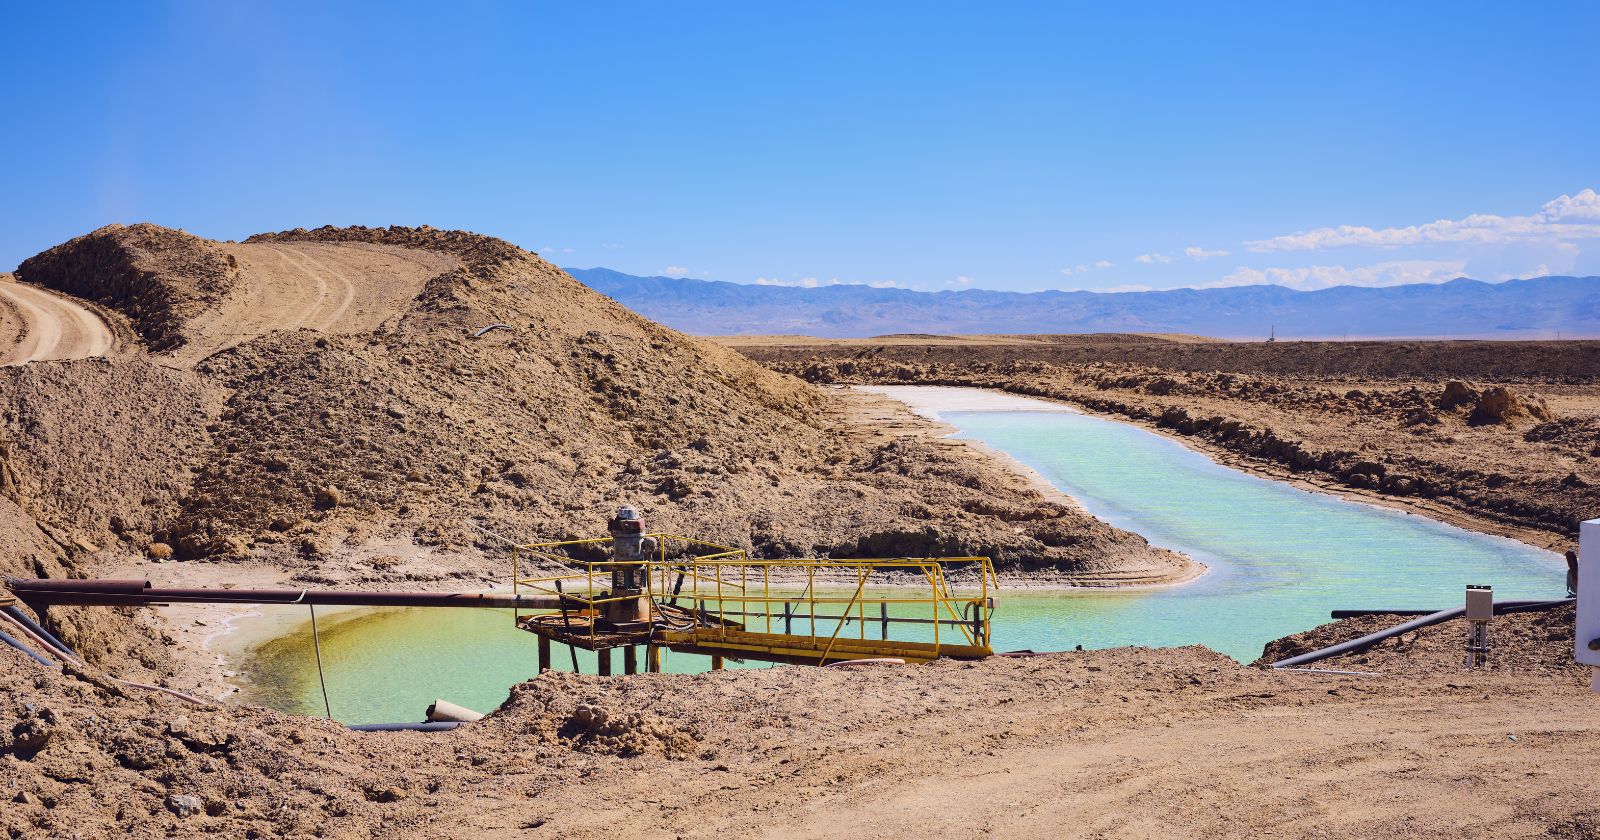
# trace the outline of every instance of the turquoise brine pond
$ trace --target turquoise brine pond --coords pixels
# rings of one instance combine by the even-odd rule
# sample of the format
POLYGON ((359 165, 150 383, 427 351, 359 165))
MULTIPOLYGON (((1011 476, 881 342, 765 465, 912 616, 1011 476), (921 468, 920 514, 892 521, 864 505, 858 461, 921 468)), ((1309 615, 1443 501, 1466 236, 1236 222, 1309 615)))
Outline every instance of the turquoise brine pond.
MULTIPOLYGON (((1004 409, 937 411, 939 420, 1028 466, 1102 519, 1204 562, 1210 573, 1185 585, 1134 590, 1003 591, 994 619, 995 648, 1052 650, 1130 645, 1161 646, 1203 644, 1247 663, 1260 655, 1264 642, 1326 622, 1334 607, 1433 608, 1460 603, 1465 584, 1492 584, 1499 599, 1564 595, 1564 566, 1559 557, 1511 540, 1481 535, 1406 513, 1315 493, 1224 467, 1168 438, 1135 427, 1016 397, 990 401, 1004 409)), ((504 702, 509 687, 535 673, 535 637, 514 628, 507 611, 457 609, 348 610, 320 620, 324 669, 334 718, 350 723, 416 720, 435 697, 487 711, 504 702)), ((322 714, 323 705, 307 623, 249 650, 241 669, 245 700, 297 713, 322 714)), ((882 388, 884 392, 954 405, 983 403, 981 391, 882 388)), ((704 671, 706 658, 665 654, 666 671, 704 671)), ((595 670, 594 654, 579 651, 579 668, 588 674, 595 670)), ((556 665, 571 669, 564 648, 556 647, 556 665)))
POLYGON ((1493 585, 1497 598, 1563 597, 1565 564, 1557 555, 1508 539, 1477 534, 1413 514, 1308 491, 1225 467, 1174 441, 1130 425, 1070 412, 985 411, 940 413, 943 421, 1030 467, 1104 521, 1145 536, 1152 544, 1183 552, 1210 567, 1205 577, 1181 586, 1125 591, 1009 595, 996 618, 995 640, 999 646, 1051 650, 1081 644, 1088 648, 1128 645, 1167 646, 1201 643, 1244 662, 1258 658, 1265 642, 1330 621, 1328 611, 1338 608, 1441 608, 1463 602, 1465 584, 1493 585))

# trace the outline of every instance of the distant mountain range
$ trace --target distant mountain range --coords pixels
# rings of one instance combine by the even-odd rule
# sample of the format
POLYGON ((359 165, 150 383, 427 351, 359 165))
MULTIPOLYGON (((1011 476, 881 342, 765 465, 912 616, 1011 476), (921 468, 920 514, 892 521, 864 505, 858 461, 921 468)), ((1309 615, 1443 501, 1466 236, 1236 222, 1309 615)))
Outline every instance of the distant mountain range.
POLYGON ((1491 283, 1462 278, 1441 284, 1420 284, 1375 288, 1344 286, 1308 292, 1270 285, 1116 293, 1057 291, 1026 293, 980 290, 927 292, 849 284, 809 288, 755 285, 665 277, 638 277, 602 268, 566 269, 572 276, 639 313, 681 331, 699 335, 796 334, 834 338, 861 337, 897 333, 969 334, 1003 333, 1179 332, 1226 338, 1264 338, 1274 330, 1279 338, 1555 338, 1600 337, 1600 277, 1547 277, 1491 283))

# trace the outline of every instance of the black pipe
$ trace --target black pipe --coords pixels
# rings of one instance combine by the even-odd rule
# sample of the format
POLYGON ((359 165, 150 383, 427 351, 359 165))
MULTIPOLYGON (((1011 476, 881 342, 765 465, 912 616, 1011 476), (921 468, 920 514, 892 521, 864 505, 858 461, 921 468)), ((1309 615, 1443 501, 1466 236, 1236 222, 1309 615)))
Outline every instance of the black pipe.
MULTIPOLYGON (((1345 653, 1361 651, 1389 638, 1456 618, 1465 614, 1465 607, 1456 607, 1431 613, 1393 627, 1321 649, 1292 657, 1271 664, 1271 668, 1287 668, 1318 661, 1345 653)), ((1493 606, 1496 613, 1546 610, 1574 602, 1571 598, 1551 600, 1510 600, 1495 602, 1493 606)))
POLYGON ((103 606, 147 606, 169 603, 297 604, 351 606, 419 606, 423 607, 555 609, 559 599, 546 594, 443 593, 348 591, 303 589, 214 589, 152 588, 147 581, 135 580, 26 579, 6 578, 3 583, 18 597, 36 610, 49 605, 103 606))
MULTIPOLYGON (((1330 611, 1330 617, 1336 620, 1377 615, 1420 616, 1430 615, 1438 611, 1434 609, 1335 609, 1330 611)), ((1541 601, 1502 601, 1495 604, 1494 614, 1504 614, 1531 611, 1543 611, 1573 600, 1569 598, 1563 600, 1541 601)))
POLYGON ((453 730, 462 724, 457 721, 443 721, 439 722, 407 723, 382 723, 349 725, 347 728, 354 731, 371 732, 412 731, 428 732, 453 730))
POLYGON ((0 607, 0 612, 4 612, 20 622, 29 629, 40 636, 46 643, 54 647, 59 651, 73 658, 80 658, 73 649, 68 646, 58 638, 30 618, 19 608, 13 605, 0 607))
POLYGON ((51 668, 58 668, 58 665, 28 647, 18 640, 0 629, 0 642, 15 648, 40 663, 51 668))
POLYGON ((1335 609, 1330 611, 1330 617, 1336 620, 1377 615, 1417 616, 1432 614, 1438 611, 1433 609, 1335 609))

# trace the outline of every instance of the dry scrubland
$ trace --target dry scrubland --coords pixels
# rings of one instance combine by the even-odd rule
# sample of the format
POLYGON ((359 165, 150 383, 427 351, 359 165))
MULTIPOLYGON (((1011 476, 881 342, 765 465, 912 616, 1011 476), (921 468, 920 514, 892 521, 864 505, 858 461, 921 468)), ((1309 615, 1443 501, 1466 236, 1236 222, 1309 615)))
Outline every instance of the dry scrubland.
MULTIPOLYGON (((1099 583, 1170 579, 1192 571, 1182 560, 1070 509, 885 401, 831 394, 635 316, 530 254, 488 237, 422 228, 299 230, 224 244, 149 225, 104 228, 23 263, 19 279, 53 298, 46 307, 0 306, 0 360, 56 359, 0 368, 0 572, 93 577, 141 558, 166 561, 161 576, 397 586, 471 586, 504 567, 468 521, 526 538, 591 534, 612 503, 641 503, 657 525, 731 539, 761 554, 989 553, 1014 573, 1099 583), (40 342, 81 309, 97 318, 111 340, 40 342)), ((1466 675, 1455 666, 1463 628, 1450 623, 1334 664, 1386 677, 1291 675, 1242 666, 1204 649, 1126 649, 908 667, 785 669, 603 679, 550 673, 517 687, 498 713, 451 733, 354 734, 335 724, 249 707, 195 707, 105 681, 102 672, 166 682, 174 671, 173 629, 123 610, 57 607, 47 619, 91 664, 62 675, 0 648, 0 828, 15 837, 294 836, 1132 836, 1595 836, 1600 820, 1589 789, 1600 708, 1569 661, 1571 614, 1500 619, 1495 669, 1466 675)), ((817 381, 946 381, 1056 396, 1184 431, 1173 407, 1208 420, 1189 432, 1219 448, 1331 448, 1338 425, 1371 468, 1312 458, 1358 492, 1405 492, 1449 510, 1564 539, 1545 476, 1588 487, 1584 380, 1562 383, 1452 370, 1433 377, 1349 367, 1349 375, 1170 361, 1213 344, 1112 337, 1067 344, 1051 338, 985 340, 1000 357, 975 358, 966 341, 908 339, 890 348, 741 349, 817 381), (1448 491, 1411 492, 1428 473, 1398 457, 1433 458, 1457 471, 1448 491), (1475 416, 1507 403, 1488 386, 1510 381, 1523 415, 1475 416), (1483 380, 1441 401, 1444 377, 1483 380), (951 358, 897 359, 935 345, 953 347, 951 358)), ((1364 618, 1273 644, 1274 655, 1341 638, 1382 621, 1364 618)))
POLYGON ((897 336, 871 340, 825 342, 784 337, 727 339, 729 344, 774 368, 819 383, 934 384, 985 387, 1056 400, 1156 428, 1244 467, 1426 512, 1475 529, 1507 534, 1547 548, 1573 547, 1579 522, 1600 512, 1600 342, 1292 342, 1239 344, 1160 336, 998 336, 955 338, 897 336))

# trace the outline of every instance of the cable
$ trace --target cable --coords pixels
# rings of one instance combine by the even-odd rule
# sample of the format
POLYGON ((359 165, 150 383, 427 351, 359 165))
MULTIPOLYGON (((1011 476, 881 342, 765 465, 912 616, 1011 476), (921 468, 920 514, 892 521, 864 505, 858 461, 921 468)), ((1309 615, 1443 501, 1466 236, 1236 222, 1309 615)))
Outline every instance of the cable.
POLYGON ((324 700, 326 714, 328 719, 332 720, 331 707, 327 691, 320 648, 320 643, 314 605, 308 605, 312 624, 314 648, 321 692, 324 700))

